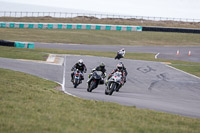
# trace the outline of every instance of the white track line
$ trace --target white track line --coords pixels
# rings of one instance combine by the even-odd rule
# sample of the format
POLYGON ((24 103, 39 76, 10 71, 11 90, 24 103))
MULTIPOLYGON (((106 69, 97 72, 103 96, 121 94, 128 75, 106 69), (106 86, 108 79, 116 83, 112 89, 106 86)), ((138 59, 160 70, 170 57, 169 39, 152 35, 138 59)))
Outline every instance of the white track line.
POLYGON ((160 53, 158 53, 155 55, 155 59, 157 59, 157 58, 160 53))
POLYGON ((63 78, 62 87, 62 91, 65 91, 65 80, 66 72, 65 68, 66 64, 66 56, 64 56, 64 60, 63 73, 63 78))
POLYGON ((66 68, 66 56, 64 56, 64 60, 63 73, 63 83, 61 84, 62 88, 62 91, 67 94, 75 97, 77 96, 73 95, 65 90, 65 83, 66 71, 65 66, 66 68))

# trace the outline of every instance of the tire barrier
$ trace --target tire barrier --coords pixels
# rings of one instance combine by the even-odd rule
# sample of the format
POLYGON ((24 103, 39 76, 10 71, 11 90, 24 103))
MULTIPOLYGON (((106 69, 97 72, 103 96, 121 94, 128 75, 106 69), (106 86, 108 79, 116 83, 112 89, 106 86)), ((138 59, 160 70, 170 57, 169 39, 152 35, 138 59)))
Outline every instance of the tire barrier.
POLYGON ((15 46, 15 42, 10 41, 0 40, 0 46, 4 46, 13 47, 15 46))
POLYGON ((97 24, 85 24, 67 23, 31 23, 13 22, 0 22, 0 28, 18 28, 41 29, 75 29, 79 30, 83 29, 88 30, 105 30, 112 31, 110 30, 121 31, 147 31, 164 32, 170 32, 187 33, 200 33, 200 29, 179 28, 159 27, 151 27, 143 26, 145 27, 138 26, 120 25, 115 25, 97 24))
POLYGON ((196 33, 200 34, 200 29, 195 29, 181 28, 172 28, 158 27, 142 27, 142 30, 145 31, 149 31, 164 32, 171 32, 186 33, 196 33))
POLYGON ((12 47, 25 48, 29 48, 33 49, 34 47, 34 43, 26 42, 16 42, 18 41, 14 42, 10 41, 0 40, 0 46, 7 46, 12 47))
POLYGON ((0 22, 0 28, 25 28, 34 29, 32 28, 41 29, 75 29, 80 30, 78 29, 95 30, 106 30, 111 31, 109 30, 124 31, 142 31, 142 27, 141 26, 137 26, 119 25, 115 25, 97 24, 84 24, 66 23, 28 23, 10 22, 0 22))

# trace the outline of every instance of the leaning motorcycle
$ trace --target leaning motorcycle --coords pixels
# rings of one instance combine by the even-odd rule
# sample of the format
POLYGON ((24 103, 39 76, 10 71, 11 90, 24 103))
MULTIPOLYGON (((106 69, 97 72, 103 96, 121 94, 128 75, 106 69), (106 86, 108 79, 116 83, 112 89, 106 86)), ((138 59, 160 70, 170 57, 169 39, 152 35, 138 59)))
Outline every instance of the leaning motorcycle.
POLYGON ((73 83, 75 89, 81 82, 81 79, 82 73, 77 69, 75 70, 74 71, 73 80, 72 84, 73 83))
POLYGON ((117 93, 122 86, 122 82, 121 84, 122 78, 122 73, 120 72, 115 72, 111 77, 106 84, 105 94, 108 95, 112 95, 115 90, 117 93))
POLYGON ((98 87, 99 84, 104 84, 104 79, 102 77, 102 72, 100 71, 94 71, 90 76, 89 74, 89 78, 87 82, 88 82, 88 86, 87 91, 89 92, 93 92, 91 91, 98 87))

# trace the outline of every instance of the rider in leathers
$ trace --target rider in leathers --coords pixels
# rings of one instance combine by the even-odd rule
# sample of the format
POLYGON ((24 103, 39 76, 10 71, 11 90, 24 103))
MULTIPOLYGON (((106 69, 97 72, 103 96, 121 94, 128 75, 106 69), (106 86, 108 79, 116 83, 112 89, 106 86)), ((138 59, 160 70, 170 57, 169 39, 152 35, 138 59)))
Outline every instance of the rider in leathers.
POLYGON ((120 60, 122 58, 124 58, 125 54, 125 49, 123 48, 117 52, 117 56, 114 58, 120 60))
MULTIPOLYGON (((85 74, 87 72, 87 68, 86 68, 85 64, 84 64, 82 59, 81 59, 77 62, 79 63, 77 63, 72 67, 71 71, 74 71, 76 69, 77 69, 82 73, 84 72, 85 74)), ((71 82, 73 82, 73 80, 74 72, 72 72, 71 75, 71 82)), ((83 73, 81 76, 81 80, 85 80, 84 79, 83 73)))
MULTIPOLYGON (((102 73, 102 78, 104 79, 106 77, 106 73, 105 64, 103 63, 102 62, 99 66, 93 69, 92 68, 92 72, 88 77, 90 78, 93 72, 96 71, 101 71, 102 73)), ((88 85, 88 89, 91 81, 89 80, 88 85)), ((104 80, 101 81, 104 82, 104 80)))
POLYGON ((107 84, 108 81, 112 76, 115 72, 121 72, 122 73, 122 77, 121 84, 122 86, 126 81, 126 77, 128 73, 127 72, 127 71, 122 62, 121 61, 118 65, 117 63, 117 68, 113 70, 114 71, 110 74, 109 75, 106 81, 107 84))

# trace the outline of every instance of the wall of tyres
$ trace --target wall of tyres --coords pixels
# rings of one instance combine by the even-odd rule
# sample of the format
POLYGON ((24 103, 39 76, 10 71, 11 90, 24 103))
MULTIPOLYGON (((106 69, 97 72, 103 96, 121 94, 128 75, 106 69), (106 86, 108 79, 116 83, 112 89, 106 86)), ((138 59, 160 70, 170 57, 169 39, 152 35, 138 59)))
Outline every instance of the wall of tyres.
POLYGON ((33 49, 34 47, 34 43, 32 42, 22 42, 14 41, 0 40, 0 46, 16 47, 21 48, 29 48, 33 49))
POLYGON ((173 28, 159 27, 148 27, 144 26, 146 27, 142 27, 142 31, 148 31, 163 32, 171 32, 186 33, 199 33, 200 35, 200 29, 196 29, 182 28, 173 28))
POLYGON ((170 32, 187 33, 200 33, 200 29, 181 28, 177 28, 161 27, 156 27, 140 26, 122 25, 116 25, 98 24, 86 24, 68 23, 34 23, 16 22, 0 22, 0 28, 25 28, 34 29, 32 28, 41 29, 75 29, 80 30, 78 29, 95 30, 105 30, 126 31, 147 31, 164 32, 170 32))
POLYGON ((28 23, 10 22, 0 22, 0 28, 27 28, 31 29, 35 28, 42 29, 78 29, 95 30, 108 30, 125 31, 142 31, 142 27, 140 26, 135 26, 119 25, 115 25, 97 24, 85 24, 67 23, 28 23))

